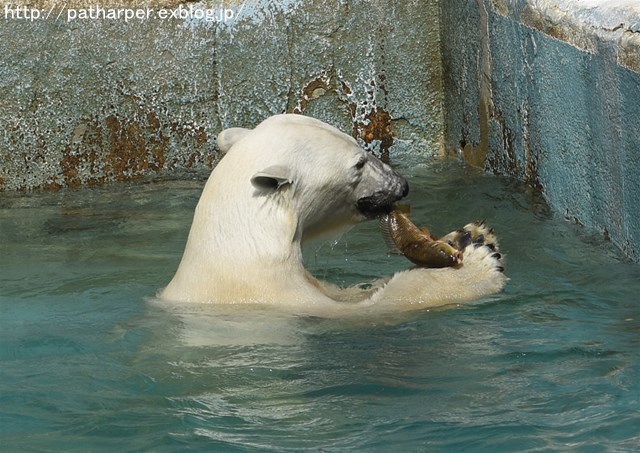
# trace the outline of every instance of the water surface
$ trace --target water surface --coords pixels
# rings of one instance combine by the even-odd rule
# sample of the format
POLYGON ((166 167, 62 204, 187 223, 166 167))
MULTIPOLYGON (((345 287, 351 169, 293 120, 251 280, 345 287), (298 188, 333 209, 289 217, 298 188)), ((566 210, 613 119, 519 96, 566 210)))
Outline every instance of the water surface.
MULTIPOLYGON (((289 316, 269 310, 193 310, 183 313, 167 311, 150 302, 157 290, 169 281, 177 267, 203 180, 173 181, 51 193, 0 194, 0 443, 2 451, 333 451, 338 452, 387 451, 634 451, 640 448, 640 267, 625 262, 610 242, 550 213, 540 198, 518 183, 481 174, 458 163, 440 163, 403 169, 411 181, 412 218, 442 233, 476 219, 486 218, 498 232, 510 282, 503 293, 465 306, 405 314, 396 318, 335 320, 289 316)), ((317 244, 305 252, 308 265, 316 275, 341 284, 356 284, 409 266, 403 257, 388 257, 374 221, 352 229, 336 242, 317 244)))

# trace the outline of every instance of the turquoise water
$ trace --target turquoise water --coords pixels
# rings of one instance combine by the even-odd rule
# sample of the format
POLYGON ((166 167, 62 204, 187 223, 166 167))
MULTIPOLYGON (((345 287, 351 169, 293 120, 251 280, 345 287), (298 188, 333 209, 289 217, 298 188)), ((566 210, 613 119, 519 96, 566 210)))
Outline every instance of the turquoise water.
MULTIPOLYGON (((286 316, 270 310, 166 310, 153 303, 153 294, 170 279, 178 263, 203 180, 175 181, 52 193, 0 194, 0 450, 13 452, 46 451, 209 451, 232 452, 273 451, 381 452, 400 451, 634 451, 640 448, 640 266, 624 262, 609 242, 550 213, 542 201, 516 182, 482 175, 457 163, 438 163, 403 170, 410 177, 412 217, 441 233, 478 218, 487 218, 498 232, 510 282, 502 294, 466 306, 406 314, 396 318, 335 320, 286 316)), ((307 253, 308 266, 318 275, 344 285, 365 280, 408 266, 403 257, 388 257, 374 221, 358 226, 334 242, 314 245, 307 253)))

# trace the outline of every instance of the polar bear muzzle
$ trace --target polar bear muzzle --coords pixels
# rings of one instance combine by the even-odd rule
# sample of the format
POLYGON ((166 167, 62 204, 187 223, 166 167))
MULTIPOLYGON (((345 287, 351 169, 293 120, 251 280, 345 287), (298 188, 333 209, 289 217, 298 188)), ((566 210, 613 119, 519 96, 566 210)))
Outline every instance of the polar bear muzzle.
POLYGON ((407 196, 409 189, 408 183, 404 177, 399 174, 389 166, 378 159, 374 156, 370 154, 366 171, 372 174, 370 177, 364 179, 366 186, 358 188, 359 195, 356 205, 359 212, 367 218, 375 218, 390 212, 395 202, 407 196))
MULTIPOLYGON (((369 196, 358 199, 357 204, 357 208, 361 214, 368 218, 376 218, 389 213, 393 207, 393 203, 404 197, 404 195, 394 196, 387 192, 377 192, 369 196)), ((404 185, 407 189, 404 193, 408 192, 408 185, 404 185)))

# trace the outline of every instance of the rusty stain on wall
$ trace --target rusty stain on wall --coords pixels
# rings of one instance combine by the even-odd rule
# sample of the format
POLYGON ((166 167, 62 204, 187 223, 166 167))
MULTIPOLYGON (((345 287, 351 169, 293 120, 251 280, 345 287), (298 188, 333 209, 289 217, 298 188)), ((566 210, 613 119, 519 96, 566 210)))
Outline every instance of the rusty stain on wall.
POLYGON ((204 162, 211 169, 218 155, 207 150, 205 146, 208 140, 208 134, 203 126, 173 122, 166 127, 182 142, 194 144, 190 153, 170 158, 170 140, 155 112, 147 112, 145 116, 146 122, 133 121, 120 118, 112 113, 101 120, 95 115, 75 127, 69 144, 65 146, 60 163, 62 177, 60 181, 52 180, 42 186, 45 190, 66 186, 72 187, 100 185, 112 181, 122 181, 135 180, 147 176, 151 173, 160 174, 168 168, 172 169, 181 166, 188 169, 192 168, 198 163, 204 162))
POLYGON ((307 83, 302 89, 302 94, 292 112, 298 114, 303 114, 311 101, 322 96, 331 90, 335 90, 330 86, 331 82, 331 77, 328 72, 324 72, 307 83))
MULTIPOLYGON (((334 69, 328 69, 305 84, 300 91, 301 95, 291 113, 304 114, 311 102, 323 96, 330 94, 336 95, 339 100, 351 114, 352 136, 359 141, 364 148, 372 152, 376 151, 383 160, 389 161, 389 150, 394 141, 393 137, 392 118, 389 112, 377 104, 376 93, 377 86, 386 95, 386 89, 383 83, 376 84, 375 80, 369 81, 366 98, 358 103, 353 97, 353 89, 346 80, 340 80, 334 69)), ((384 81, 384 74, 380 74, 377 79, 384 81)))
POLYGON ((392 119, 390 114, 382 108, 375 107, 365 118, 366 121, 356 124, 358 135, 366 144, 370 144, 375 141, 380 141, 379 154, 382 159, 387 162, 389 161, 389 150, 393 143, 392 119))

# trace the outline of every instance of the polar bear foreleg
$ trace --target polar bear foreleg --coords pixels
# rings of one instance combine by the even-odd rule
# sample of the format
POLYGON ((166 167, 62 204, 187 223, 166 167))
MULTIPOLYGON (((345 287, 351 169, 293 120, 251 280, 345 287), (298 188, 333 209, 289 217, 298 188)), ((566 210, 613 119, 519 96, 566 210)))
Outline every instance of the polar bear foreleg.
POLYGON ((494 294, 502 290, 508 279, 504 274, 503 256, 498 252, 498 243, 493 231, 486 226, 485 221, 468 224, 463 228, 440 238, 465 249, 461 266, 437 269, 415 268, 399 272, 393 275, 367 302, 374 306, 412 309, 417 309, 466 302, 494 294))

